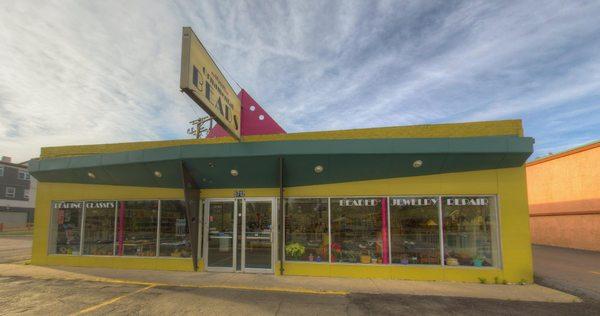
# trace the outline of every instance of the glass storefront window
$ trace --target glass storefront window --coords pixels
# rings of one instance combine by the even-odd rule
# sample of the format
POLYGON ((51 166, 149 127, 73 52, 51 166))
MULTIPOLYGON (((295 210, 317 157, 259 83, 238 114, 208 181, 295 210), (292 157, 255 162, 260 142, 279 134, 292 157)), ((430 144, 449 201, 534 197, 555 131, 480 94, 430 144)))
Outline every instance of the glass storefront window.
POLYGON ((120 201, 118 208, 117 245, 117 255, 134 256, 156 256, 157 229, 158 217, 158 202, 154 200, 152 201, 120 201))
POLYGON ((60 202, 55 202, 53 206, 53 213, 49 244, 50 245, 49 254, 80 255, 81 220, 84 202, 76 202, 62 201, 60 202))
POLYGON ((328 198, 296 198, 296 199, 285 199, 285 241, 286 245, 285 250, 285 257, 287 261, 329 262, 328 223, 328 198))
POLYGON ((161 201, 160 243, 159 249, 160 253, 160 256, 179 257, 191 257, 191 242, 189 239, 189 231, 186 219, 185 201, 173 200, 171 201, 161 201))
POLYGON ((83 255, 114 255, 115 224, 115 213, 117 202, 115 201, 87 201, 85 204, 84 242, 83 255))
POLYGON ((439 210, 439 197, 390 197, 390 209, 391 253, 392 263, 403 264, 429 264, 440 265, 439 210))
POLYGON ((444 240, 444 257, 446 266, 499 266, 499 255, 497 229, 498 224, 495 197, 489 196, 458 196, 456 197, 446 197, 442 198, 444 240))
POLYGON ((389 253, 387 235, 387 198, 331 198, 331 234, 332 238, 331 251, 331 262, 386 264, 389 263, 389 253))

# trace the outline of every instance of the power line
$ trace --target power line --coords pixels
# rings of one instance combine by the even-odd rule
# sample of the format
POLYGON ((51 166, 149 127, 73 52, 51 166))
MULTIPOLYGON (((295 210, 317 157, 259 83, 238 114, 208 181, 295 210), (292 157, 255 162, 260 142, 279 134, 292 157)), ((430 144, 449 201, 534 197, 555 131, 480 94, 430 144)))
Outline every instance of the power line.
POLYGON ((203 45, 208 54, 215 63, 219 69, 223 69, 224 71, 238 87, 241 91, 242 87, 241 86, 235 79, 227 69, 226 67, 221 65, 211 52, 207 47, 203 45))

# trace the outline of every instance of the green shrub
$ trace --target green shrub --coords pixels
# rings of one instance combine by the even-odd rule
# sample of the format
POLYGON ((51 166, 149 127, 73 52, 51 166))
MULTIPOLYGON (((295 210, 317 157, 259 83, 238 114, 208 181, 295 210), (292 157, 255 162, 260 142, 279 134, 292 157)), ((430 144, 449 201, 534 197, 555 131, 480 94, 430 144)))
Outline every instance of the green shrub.
POLYGON ((305 247, 302 245, 298 243, 294 243, 287 245, 285 248, 286 255, 291 258, 298 259, 299 259, 304 255, 305 251, 305 247))
POLYGON ((519 282, 520 285, 526 285, 527 283, 527 281, 525 279, 521 279, 519 282))

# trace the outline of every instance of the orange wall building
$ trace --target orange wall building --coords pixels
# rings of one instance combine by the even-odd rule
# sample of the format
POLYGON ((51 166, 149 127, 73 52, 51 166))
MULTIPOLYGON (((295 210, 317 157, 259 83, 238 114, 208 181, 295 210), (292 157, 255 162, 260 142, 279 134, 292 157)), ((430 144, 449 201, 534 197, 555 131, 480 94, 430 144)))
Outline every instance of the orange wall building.
POLYGON ((526 169, 532 243, 572 248, 600 251, 600 141, 572 149, 565 152, 536 160, 527 164, 526 169))

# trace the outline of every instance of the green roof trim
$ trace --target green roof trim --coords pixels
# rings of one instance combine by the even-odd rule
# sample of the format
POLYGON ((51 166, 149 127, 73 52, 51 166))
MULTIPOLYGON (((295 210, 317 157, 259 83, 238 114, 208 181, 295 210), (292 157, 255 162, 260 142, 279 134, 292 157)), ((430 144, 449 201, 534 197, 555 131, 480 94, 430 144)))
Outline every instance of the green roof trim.
POLYGON ((200 188, 262 188, 278 186, 278 158, 283 156, 285 167, 285 186, 295 186, 400 177, 522 166, 533 151, 534 138, 511 136, 493 136, 488 137, 440 138, 407 138, 281 141, 188 145, 156 148, 123 152, 34 160, 30 164, 30 173, 41 182, 54 182, 176 188, 182 187, 181 161, 185 162, 200 188), (323 165, 323 173, 317 174, 313 171, 315 165, 323 165), (423 166, 419 168, 412 167, 415 160, 423 160, 423 166), (236 177, 230 176, 230 169, 236 169, 240 174, 236 177), (159 178, 153 174, 158 170, 163 176, 159 178), (94 180, 88 176, 88 172, 94 173, 94 180))

